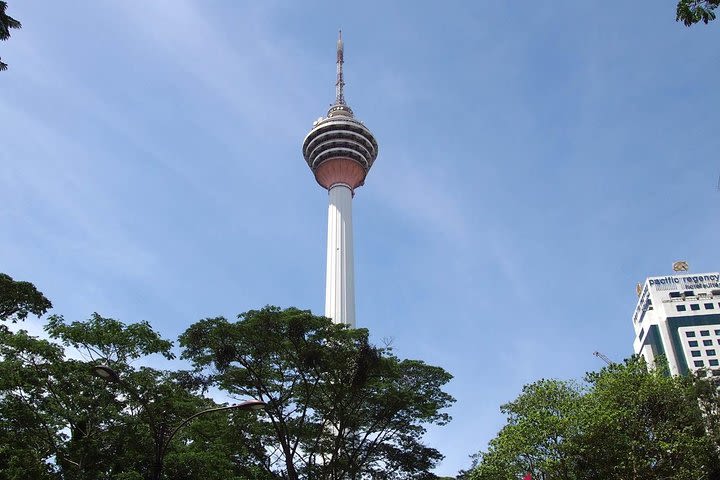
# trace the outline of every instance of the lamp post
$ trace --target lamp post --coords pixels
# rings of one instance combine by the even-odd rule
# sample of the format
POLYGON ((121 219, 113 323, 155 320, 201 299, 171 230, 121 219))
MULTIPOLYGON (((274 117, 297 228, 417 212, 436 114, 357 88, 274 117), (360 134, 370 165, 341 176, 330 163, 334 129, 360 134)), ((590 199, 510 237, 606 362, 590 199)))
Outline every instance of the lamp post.
MULTIPOLYGON (((167 438, 160 437, 160 443, 155 442, 154 462, 152 468, 151 480, 160 480, 161 478, 165 455, 172 439, 183 427, 196 418, 200 416, 215 412, 234 410, 245 410, 256 411, 264 409, 267 404, 262 401, 253 399, 236 404, 227 406, 210 408, 196 413, 185 419, 175 427, 167 438)), ((121 378, 119 374, 109 366, 103 364, 92 367, 92 373, 96 376, 108 382, 118 383, 128 385, 121 378)), ((133 395, 147 408, 147 403, 131 388, 129 389, 133 395)))

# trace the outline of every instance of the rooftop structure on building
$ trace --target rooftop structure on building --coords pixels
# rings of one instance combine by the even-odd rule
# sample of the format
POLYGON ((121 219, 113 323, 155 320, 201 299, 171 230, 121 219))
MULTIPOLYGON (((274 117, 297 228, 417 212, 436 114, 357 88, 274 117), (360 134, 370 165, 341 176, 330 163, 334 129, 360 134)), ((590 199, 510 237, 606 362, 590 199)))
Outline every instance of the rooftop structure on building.
POLYGON ((638 286, 638 302, 632 318, 635 333, 634 352, 643 356, 649 365, 654 365, 659 357, 663 356, 667 361, 671 374, 681 375, 703 369, 710 375, 720 376, 720 272, 700 273, 688 273, 686 262, 676 262, 674 274, 646 278, 644 284, 638 286))

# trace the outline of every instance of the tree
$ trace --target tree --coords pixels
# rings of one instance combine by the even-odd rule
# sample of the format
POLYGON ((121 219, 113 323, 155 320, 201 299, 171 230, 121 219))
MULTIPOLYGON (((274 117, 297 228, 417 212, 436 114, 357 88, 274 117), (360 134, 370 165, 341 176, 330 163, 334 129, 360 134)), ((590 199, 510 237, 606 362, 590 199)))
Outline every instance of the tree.
MULTIPOLYGON (((6 12, 7 6, 7 1, 0 1, 0 41, 6 41, 10 36, 10 29, 20 29, 22 25, 19 21, 9 16, 6 12)), ((0 58, 0 71, 7 70, 7 64, 3 63, 0 58)))
POLYGON ((466 477, 472 480, 517 479, 529 472, 537 479, 561 478, 565 479, 574 478, 571 474, 574 462, 572 441, 577 435, 577 419, 582 391, 575 383, 555 380, 541 380, 524 387, 522 392, 516 400, 501 406, 501 412, 507 415, 507 423, 490 443, 488 451, 480 453, 476 458, 475 469, 466 477))
POLYGON ((471 480, 490 479, 517 479, 525 472, 531 472, 534 479, 590 480, 599 478, 613 480, 670 478, 680 480, 720 478, 717 442, 720 423, 717 388, 705 377, 671 377, 661 365, 649 371, 642 359, 634 358, 622 364, 613 364, 596 373, 588 373, 584 388, 565 382, 543 380, 527 386, 515 401, 503 406, 503 410, 508 416, 508 423, 490 443, 488 451, 479 453, 473 468, 465 477, 471 480))
MULTIPOLYGON (((0 479, 78 480, 93 479, 136 480, 158 478, 220 480, 329 479, 436 479, 429 471, 442 457, 438 451, 421 443, 427 424, 444 424, 451 418, 443 411, 454 399, 441 389, 452 377, 441 368, 395 357, 389 348, 378 348, 368 343, 368 331, 350 329, 304 311, 269 307, 241 315, 238 323, 219 318, 199 321, 182 334, 183 356, 193 361, 195 370, 164 370, 143 366, 157 358, 174 359, 173 343, 159 335, 148 322, 128 323, 94 314, 85 321, 67 321, 57 314, 49 317, 44 327, 49 339, 36 338, 23 330, 13 331, 3 324, 0 329, 0 479), (204 395, 217 387, 232 395, 268 400, 268 413, 260 417, 241 411, 203 414, 172 435, 185 419, 219 405, 204 395), (111 368, 110 383, 91 374, 100 363, 111 368)), ((19 322, 31 314, 43 315, 52 305, 32 284, 0 274, 0 306, 3 320, 19 322)))
POLYGON ((51 302, 30 282, 20 281, 15 281, 8 274, 0 273, 0 321, 10 321, 15 323, 19 320, 25 320, 29 314, 40 316, 46 313, 52 306, 51 302))
MULTIPOLYGON (((207 386, 201 377, 182 370, 159 370, 147 367, 133 367, 133 361, 147 361, 148 355, 160 355, 170 360, 172 343, 164 339, 145 322, 126 325, 121 322, 94 314, 88 321, 67 323, 62 317, 54 316, 47 321, 46 330, 52 341, 35 338, 23 331, 13 332, 6 328, 0 332, 0 477, 6 479, 88 479, 108 478, 128 480, 149 479, 158 468, 158 452, 174 428, 191 415, 218 404, 203 396, 207 386), (108 383, 91 375, 91 368, 100 362, 108 364, 123 378, 122 382, 108 383)), ((166 457, 165 478, 221 480, 262 479, 245 460, 251 458, 238 438, 238 431, 255 421, 245 412, 235 412, 230 415, 216 414, 200 417, 175 437, 166 457)))
POLYGON ((257 461, 271 478, 294 480, 312 478, 329 479, 412 479, 436 478, 428 471, 443 457, 438 451, 422 444, 422 437, 428 424, 444 425, 450 418, 443 410, 455 400, 441 389, 452 377, 442 369, 419 361, 397 359, 388 348, 377 348, 369 343, 367 329, 350 329, 329 319, 293 308, 267 307, 241 314, 237 322, 230 322, 223 318, 209 318, 192 325, 179 339, 185 349, 183 357, 191 360, 198 370, 206 373, 210 382, 232 395, 257 398, 268 403, 265 419, 245 439, 257 461))
POLYGON ((47 460, 57 453, 57 446, 61 441, 61 429, 57 416, 52 413, 56 410, 45 384, 47 369, 53 364, 57 364, 62 361, 62 350, 56 345, 31 337, 25 332, 11 333, 8 328, 0 329, 0 470, 7 479, 33 478, 40 479, 56 478, 54 468, 47 460))
POLYGON ((702 22, 706 24, 715 19, 716 15, 714 12, 720 4, 720 0, 679 0, 676 10, 676 21, 682 21, 687 27, 697 23, 702 22))
POLYGON ((670 376, 663 364, 649 370, 642 358, 633 358, 621 365, 615 364, 586 377, 591 387, 584 401, 581 446, 578 468, 584 475, 579 478, 605 478, 609 480, 635 478, 671 478, 679 480, 718 478, 718 457, 705 430, 702 412, 699 405, 695 379, 690 377, 670 376))

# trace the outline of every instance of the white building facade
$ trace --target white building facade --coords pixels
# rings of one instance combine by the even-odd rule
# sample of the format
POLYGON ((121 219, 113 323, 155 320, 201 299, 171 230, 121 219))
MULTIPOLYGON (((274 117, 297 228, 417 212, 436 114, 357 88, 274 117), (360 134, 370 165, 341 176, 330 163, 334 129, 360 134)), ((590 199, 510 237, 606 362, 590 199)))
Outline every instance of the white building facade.
POLYGON ((635 333, 634 352, 643 356, 648 365, 654 365, 657 357, 663 355, 669 364, 670 373, 674 375, 683 375, 704 368, 713 375, 720 376, 720 272, 691 274, 683 272, 682 274, 648 278, 640 290, 638 302, 633 317, 633 324, 635 333))

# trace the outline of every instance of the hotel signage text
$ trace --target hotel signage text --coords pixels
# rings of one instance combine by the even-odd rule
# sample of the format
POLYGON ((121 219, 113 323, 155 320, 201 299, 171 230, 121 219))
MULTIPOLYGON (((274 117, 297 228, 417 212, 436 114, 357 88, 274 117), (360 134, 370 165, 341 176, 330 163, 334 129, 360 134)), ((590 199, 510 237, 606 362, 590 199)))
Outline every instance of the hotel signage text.
POLYGON ((701 289, 720 288, 720 274, 706 274, 704 275, 672 276, 652 278, 649 279, 649 285, 656 290, 674 290, 697 289, 701 289))

